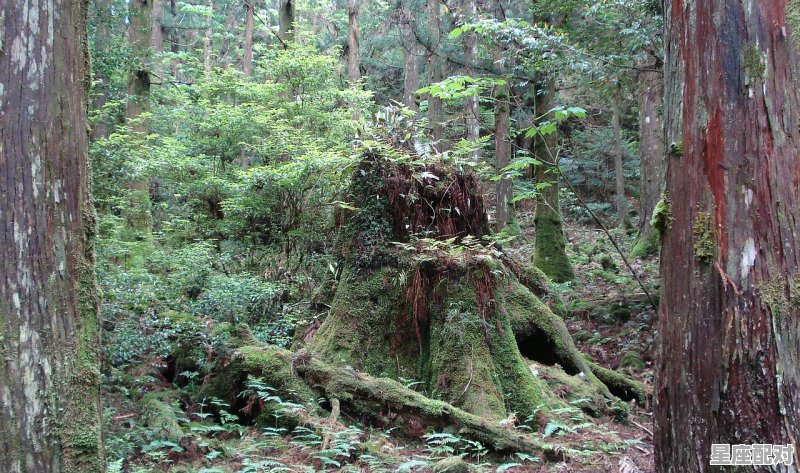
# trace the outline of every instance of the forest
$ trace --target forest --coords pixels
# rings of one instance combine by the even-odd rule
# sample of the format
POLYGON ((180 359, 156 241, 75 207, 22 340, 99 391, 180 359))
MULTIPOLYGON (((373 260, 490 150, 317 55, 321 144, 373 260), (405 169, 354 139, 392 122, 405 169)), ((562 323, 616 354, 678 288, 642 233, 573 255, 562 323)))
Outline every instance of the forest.
POLYGON ((9 473, 552 472, 796 472, 800 437, 800 0, 0 0, 0 471, 9 473))

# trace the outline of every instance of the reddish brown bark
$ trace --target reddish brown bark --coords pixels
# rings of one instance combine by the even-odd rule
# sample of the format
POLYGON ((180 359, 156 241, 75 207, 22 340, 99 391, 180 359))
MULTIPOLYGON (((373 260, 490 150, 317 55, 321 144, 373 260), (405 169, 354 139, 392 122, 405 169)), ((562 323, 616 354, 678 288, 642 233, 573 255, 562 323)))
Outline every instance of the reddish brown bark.
POLYGON ((657 466, 664 472, 708 471, 711 443, 755 443, 796 444, 800 437, 800 299, 798 239, 800 235, 800 173, 798 120, 800 116, 799 60, 796 46, 800 38, 786 15, 796 4, 781 0, 712 0, 701 2, 674 0, 666 3, 665 127, 670 150, 666 191, 670 204, 668 227, 663 239, 659 363, 655 394, 657 466))
POLYGON ((0 470, 11 473, 90 472, 104 471, 101 425, 100 380, 98 348, 98 304, 94 273, 93 235, 95 223, 88 166, 88 141, 87 118, 90 75, 86 31, 86 1, 52 0, 48 2, 0 2, 0 30, 5 45, 0 54, 0 470))

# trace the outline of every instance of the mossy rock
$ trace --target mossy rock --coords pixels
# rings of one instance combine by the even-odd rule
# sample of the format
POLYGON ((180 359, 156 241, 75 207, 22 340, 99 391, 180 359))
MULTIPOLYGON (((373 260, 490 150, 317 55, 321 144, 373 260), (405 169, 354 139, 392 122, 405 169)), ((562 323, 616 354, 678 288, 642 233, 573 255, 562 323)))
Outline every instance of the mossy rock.
POLYGON ((633 313, 631 309, 627 306, 623 304, 613 304, 609 311, 610 316, 617 322, 623 323, 629 321, 632 317, 633 313))
POLYGON ((622 356, 620 363, 620 367, 632 369, 636 370, 640 370, 644 369, 645 365, 640 353, 636 351, 628 351, 622 356))
POLYGON ((145 394, 140 401, 142 408, 142 419, 149 430, 164 439, 172 441, 177 441, 184 435, 183 430, 177 419, 176 410, 171 404, 176 401, 175 393, 170 391, 164 391, 162 392, 145 394))
POLYGON ((432 466, 433 473, 471 473, 475 471, 472 466, 461 458, 462 457, 451 457, 437 461, 432 466))

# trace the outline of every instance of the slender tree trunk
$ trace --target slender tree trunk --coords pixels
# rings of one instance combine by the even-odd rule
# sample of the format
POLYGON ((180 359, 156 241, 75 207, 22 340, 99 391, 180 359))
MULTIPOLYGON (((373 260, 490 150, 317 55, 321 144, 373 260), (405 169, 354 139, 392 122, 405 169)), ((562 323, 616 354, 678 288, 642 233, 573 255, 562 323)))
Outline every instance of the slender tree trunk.
MULTIPOLYGON (((566 253, 566 242, 560 210, 558 174, 550 171, 556 155, 557 140, 555 132, 545 138, 537 137, 534 141, 533 155, 544 164, 537 168, 535 177, 537 184, 545 184, 538 197, 534 220, 536 232, 533 259, 533 264, 540 269, 555 282, 565 282, 575 278, 574 271, 566 253)), ((555 81, 551 79, 543 83, 537 97, 535 116, 541 116, 552 108, 554 95, 555 81)))
MULTIPOLYGON (((177 0, 170 0, 170 11, 172 26, 172 28, 169 33, 170 49, 171 52, 176 55, 180 53, 182 37, 181 30, 178 26, 178 9, 177 0)), ((179 80, 180 65, 180 61, 175 58, 172 62, 172 73, 175 80, 179 80)))
POLYGON ((151 83, 150 70, 150 52, 152 33, 152 10, 153 4, 148 0, 130 0, 129 7, 129 24, 128 33, 130 46, 137 55, 134 66, 130 73, 128 83, 128 101, 126 107, 126 118, 135 120, 132 127, 135 131, 147 133, 149 128, 147 120, 139 118, 141 114, 150 110, 150 87, 151 83))
MULTIPOLYGON (((475 142, 480 138, 479 96, 477 95, 465 99, 465 115, 466 137, 467 141, 475 142)), ((465 76, 474 77, 475 73, 474 65, 477 63, 478 49, 478 39, 476 34, 472 32, 468 32, 464 37, 465 63, 466 61, 465 76)), ((468 20, 474 20, 477 15, 477 7, 476 0, 464 0, 463 3, 464 14, 468 20)), ((480 150, 477 149, 470 152, 470 159, 474 162, 478 162, 480 155, 480 150)))
POLYGON ((620 116, 622 111, 621 107, 619 94, 616 94, 612 114, 612 133, 615 181, 615 204, 617 215, 617 222, 620 227, 625 228, 629 228, 630 224, 628 217, 628 203, 625 196, 625 187, 623 155, 620 116))
POLYGON ((400 13, 399 26, 403 42, 404 68, 404 79, 403 102, 405 106, 412 110, 417 111, 418 107, 417 96, 416 91, 420 88, 419 65, 419 59, 422 54, 422 50, 414 31, 414 14, 405 0, 400 13))
POLYGON ((246 21, 245 28, 244 51, 242 62, 242 70, 246 77, 252 77, 253 47, 254 15, 254 5, 251 3, 246 3, 246 21))
MULTIPOLYGON (((659 227, 664 231, 661 262, 662 294, 659 312, 660 345, 654 397, 656 464, 661 472, 704 472, 721 470, 709 466, 712 444, 800 444, 800 255, 799 132, 800 108, 799 13, 794 1, 750 2, 742 0, 712 0, 705 2, 678 0, 666 2, 665 125, 669 149, 665 206, 659 206, 659 227)), ((796 471, 797 456, 792 467, 737 467, 736 471, 796 471)))
POLYGON ((213 0, 209 0, 209 5, 210 11, 204 33, 203 44, 203 57, 204 71, 209 74, 212 70, 212 56, 213 42, 212 44, 213 36, 213 26, 214 4, 213 0))
POLYGON ((17 473, 92 473, 105 471, 101 418, 97 288, 95 284, 93 239, 95 223, 88 158, 87 112, 90 75, 86 33, 87 1, 53 0, 49 2, 0 2, 0 18, 7 47, 0 55, 0 228, 0 393, 0 463, 4 472, 17 473))
MULTIPOLYGON (((437 54, 440 41, 440 33, 441 23, 440 12, 441 0, 427 0, 428 20, 428 25, 430 33, 430 42, 427 57, 427 77, 429 85, 440 81, 444 78, 441 63, 437 54)), ((444 106, 441 99, 428 95, 428 117, 431 135, 435 147, 441 152, 446 145, 444 142, 444 106)))
MULTIPOLYGON (((227 68, 236 61, 234 47, 234 43, 228 35, 225 35, 221 47, 220 56, 218 60, 224 68, 227 68)), ((229 6, 228 5, 227 16, 225 22, 225 31, 230 32, 235 32, 238 28, 238 22, 235 9, 229 6)))
MULTIPOLYGON (((90 15, 90 21, 96 25, 94 36, 94 51, 105 51, 110 47, 112 39, 112 32, 110 27, 111 17, 112 14, 108 5, 103 2, 94 2, 90 7, 90 11, 94 16, 90 15)), ((95 75, 93 84, 90 92, 91 96, 92 111, 100 111, 105 107, 109 94, 110 78, 101 72, 95 75)), ((91 127, 91 140, 94 141, 107 137, 109 128, 108 124, 104 119, 100 118, 93 123, 91 127)))
POLYGON ((295 0, 279 0, 279 36, 283 42, 290 42, 294 40, 295 7, 295 0))
POLYGON ((357 83, 360 79, 360 37, 358 21, 359 9, 360 0, 348 0, 348 43, 349 47, 348 62, 348 77, 351 83, 357 83))
POLYGON ((638 236, 631 252, 631 256, 638 257, 646 256, 658 251, 658 234, 651 225, 651 221, 655 207, 663 192, 664 182, 665 151, 663 133, 663 120, 660 110, 663 94, 662 75, 655 71, 646 72, 641 76, 642 92, 639 97, 639 122, 640 138, 639 142, 640 158, 640 184, 638 236))
MULTIPOLYGON (((509 134, 511 113, 510 100, 510 85, 506 82, 496 87, 495 92, 495 169, 497 174, 501 174, 503 168, 509 164, 511 158, 512 148, 509 134)), ((514 218, 514 207, 512 203, 513 195, 513 185, 511 180, 503 176, 496 184, 496 195, 495 228, 498 232, 503 230, 514 218)), ((493 53, 495 64, 501 72, 505 72, 504 53, 502 46, 496 45, 493 53)), ((495 15, 498 20, 504 20, 504 13, 500 1, 495 0, 495 15)))

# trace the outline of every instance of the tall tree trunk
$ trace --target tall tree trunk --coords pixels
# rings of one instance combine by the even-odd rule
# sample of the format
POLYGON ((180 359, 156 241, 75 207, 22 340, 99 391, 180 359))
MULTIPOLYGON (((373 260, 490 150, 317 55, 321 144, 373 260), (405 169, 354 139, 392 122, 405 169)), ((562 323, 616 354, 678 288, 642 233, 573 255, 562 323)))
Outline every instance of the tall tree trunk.
POLYGON ((360 37, 358 21, 359 9, 360 0, 348 0, 348 77, 351 83, 356 83, 360 78, 360 37))
POLYGON ((151 48, 154 53, 162 53, 164 50, 164 0, 152 0, 152 20, 151 31, 152 31, 150 43, 151 48))
POLYGON ((283 42, 290 42, 294 40, 295 7, 295 0, 279 0, 279 36, 283 42))
POLYGON ((213 36, 213 26, 214 4, 213 0, 208 0, 210 11, 207 21, 203 39, 203 56, 204 72, 209 73, 212 71, 212 52, 213 42, 212 44, 213 36))
POLYGON ((242 61, 242 71, 246 77, 252 77, 253 47, 254 15, 254 5, 251 3, 245 3, 246 11, 245 35, 244 44, 244 53, 242 61))
POLYGON ((400 14, 399 25, 403 42, 404 68, 404 78, 403 101, 404 105, 410 109, 416 111, 418 110, 417 96, 416 91, 420 89, 419 66, 419 59, 422 54, 421 46, 414 31, 414 14, 408 4, 408 0, 404 0, 400 14))
MULTIPOLYGON (((110 48, 113 39, 110 25, 112 21, 112 13, 110 7, 104 2, 93 2, 90 6, 90 22, 96 25, 95 33, 93 38, 95 51, 105 51, 110 48)), ((99 111, 104 108, 109 96, 110 79, 102 70, 95 73, 94 81, 90 92, 91 98, 91 107, 92 111, 99 111)), ((108 136, 109 126, 105 120, 101 118, 91 124, 91 140, 94 141, 104 138, 108 136)))
MULTIPOLYGON (((495 169, 497 174, 501 174, 503 168, 509 164, 511 158, 512 148, 509 135, 511 110, 510 103, 510 86, 507 81, 503 84, 496 86, 495 93, 495 169)), ((512 203, 513 195, 513 184, 511 180, 504 176, 496 183, 496 190, 495 231, 502 231, 514 218, 514 207, 512 203)), ((505 73, 504 52, 500 45, 495 45, 493 53, 495 64, 501 73, 505 73)), ((496 0, 494 5, 496 18, 501 21, 505 19, 503 10, 500 1, 496 0)))
MULTIPOLYGON (((496 173, 500 174, 505 167, 509 164, 511 155, 511 143, 509 139, 510 115, 510 106, 509 87, 507 83, 496 87, 495 100, 495 165, 496 173)), ((514 208, 512 203, 513 195, 513 185, 511 180, 504 176, 496 183, 496 210, 495 214, 496 226, 496 231, 502 231, 514 218, 514 208)))
POLYGON ((128 101, 126 105, 126 118, 136 120, 132 127, 136 131, 147 133, 149 128, 146 119, 139 119, 141 114, 150 110, 150 87, 151 83, 150 70, 150 52, 152 33, 152 10, 153 4, 148 0, 130 0, 129 7, 129 20, 128 37, 131 48, 137 55, 134 65, 129 75, 128 84, 128 101))
MULTIPOLYGON (((231 41, 231 35, 225 35, 222 43, 219 61, 224 68, 227 68, 236 61, 234 41, 231 41)), ((237 9, 227 5, 227 15, 224 26, 226 32, 234 32, 238 30, 237 9)))
POLYGON ((86 23, 87 1, 54 0, 49 2, 0 2, 0 20, 7 47, 0 57, 0 177, 0 337, 0 465, 10 473, 105 472, 101 414, 97 292, 94 271, 94 245, 95 223, 88 158, 87 112, 90 77, 86 23))
MULTIPOLYGON (((535 177, 537 184, 546 184, 538 195, 534 221, 536 231, 533 258, 533 264, 540 269, 555 282, 564 282, 574 279, 575 275, 571 264, 566 254, 566 242, 560 210, 558 174, 551 171, 556 156, 557 138, 555 133, 543 138, 537 136, 534 142, 533 155, 544 164, 537 168, 535 177)), ((555 80, 549 79, 540 85, 541 89, 537 95, 535 110, 535 116, 541 116, 552 108, 555 88, 555 80)))
POLYGON ((619 93, 616 93, 614 101, 612 115, 612 134, 614 162, 615 184, 615 204, 617 215, 617 224, 623 228, 628 228, 630 224, 628 217, 628 203, 625 196, 625 191, 624 168, 620 116, 622 112, 619 93))
MULTIPOLYGON (((172 27, 169 33, 170 49, 171 52, 176 55, 180 52, 182 35, 182 31, 178 26, 178 4, 177 0, 170 0, 170 11, 172 27)), ((180 65, 180 61, 176 59, 173 59, 172 73, 175 80, 179 80, 180 65)))
MULTIPOLYGON (((129 4, 129 42, 132 49, 141 55, 136 60, 135 66, 130 73, 128 83, 128 100, 126 106, 126 116, 133 131, 145 134, 149 133, 149 121, 146 115, 150 110, 151 63, 152 19, 152 10, 153 4, 148 0, 131 0, 129 4)), ((132 177, 127 185, 129 197, 128 206, 125 210, 125 219, 130 229, 137 233, 136 238, 148 237, 152 228, 152 219, 149 192, 149 179, 143 172, 132 177)))
POLYGON ((655 207, 663 191, 664 181, 665 152, 663 133, 663 119, 660 111, 663 94, 663 76, 657 71, 648 71, 641 75, 642 92, 639 97, 639 118, 640 184, 638 236, 631 251, 632 257, 640 257, 652 254, 658 250, 658 234, 651 225, 651 221, 655 207))
MULTIPOLYGON (((429 85, 440 81, 444 78, 441 62, 437 54, 440 41, 440 33, 441 23, 440 12, 441 0, 427 0, 428 20, 428 26, 430 33, 430 40, 429 49, 427 53, 427 77, 429 85)), ((444 106, 441 99, 428 95, 428 118, 432 139, 436 148, 441 152, 446 145, 444 141, 444 106)))
MULTIPOLYGON (((720 471, 709 466, 711 444, 800 444, 800 255, 799 132, 800 104, 799 14, 794 1, 752 2, 741 0, 713 0, 706 2, 677 0, 666 3, 665 128, 671 152, 668 157, 665 205, 659 207, 660 228, 664 231, 661 262, 662 290, 659 318, 660 343, 655 394, 656 464, 662 472, 695 472, 720 471)), ((795 471, 795 467, 740 467, 736 471, 795 471)))
MULTIPOLYGON (((475 142, 479 139, 480 135, 479 98, 477 94, 476 95, 465 99, 465 117, 466 137, 467 141, 475 142)), ((466 67, 464 73, 470 77, 474 77, 475 73, 474 67, 477 62, 478 50, 478 39, 476 34, 472 32, 468 32, 464 37, 464 46, 466 67)), ((466 19, 471 20, 475 19, 477 15, 477 7, 476 0, 463 0, 463 8, 466 19)), ((469 156, 472 161, 477 163, 480 155, 480 150, 476 149, 470 152, 469 156)))

